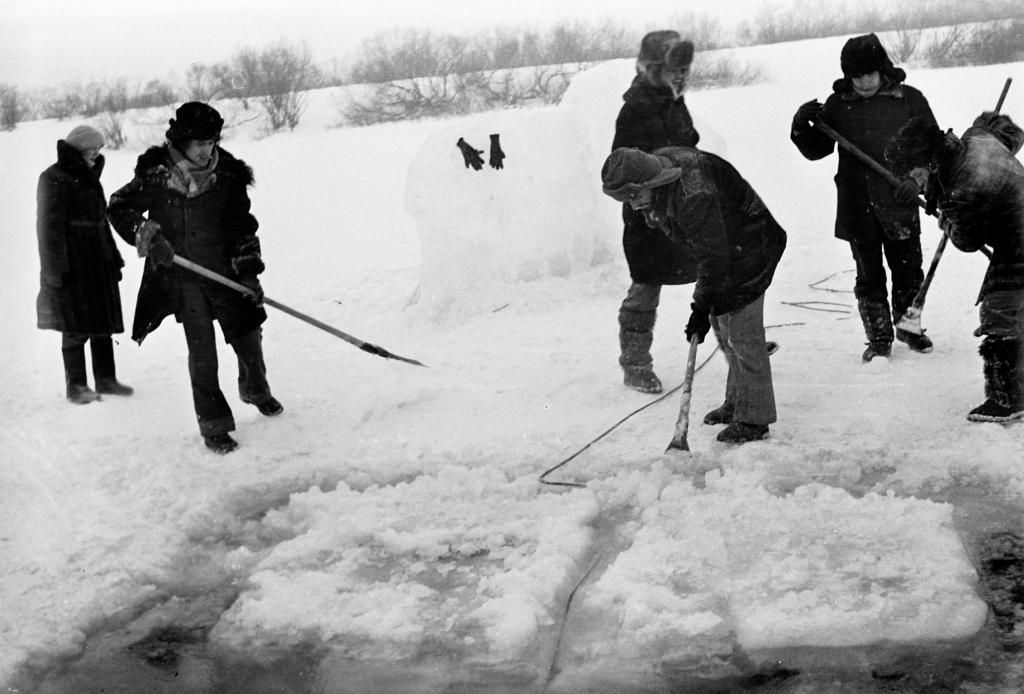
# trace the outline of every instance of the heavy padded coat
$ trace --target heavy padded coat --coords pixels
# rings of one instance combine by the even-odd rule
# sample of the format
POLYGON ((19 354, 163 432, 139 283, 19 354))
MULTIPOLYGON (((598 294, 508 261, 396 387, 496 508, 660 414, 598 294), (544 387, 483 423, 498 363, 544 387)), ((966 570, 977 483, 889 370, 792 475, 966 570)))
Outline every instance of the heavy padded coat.
MULTIPOLYGON (((616 120, 612 149, 623 147, 635 147, 647 153, 659 148, 674 146, 697 146, 699 137, 683 97, 674 98, 669 87, 655 87, 642 75, 637 75, 629 88, 623 95, 623 103, 616 120)), ((632 281, 644 284, 683 284, 696 281, 698 275, 695 261, 687 249, 675 244, 659 230, 648 227, 642 213, 633 211, 628 203, 623 203, 622 214, 624 224, 623 245, 632 281)))
POLYGON ((57 161, 39 176, 37 191, 37 236, 40 259, 40 290, 37 297, 37 324, 39 328, 90 335, 106 335, 123 332, 122 306, 118 287, 124 262, 115 244, 106 216, 106 200, 100 178, 105 162, 101 154, 91 169, 78 151, 62 140, 57 142, 57 161))
MULTIPOLYGON (((838 79, 833 85, 833 92, 826 100, 821 120, 842 135, 876 162, 884 164, 884 150, 890 139, 912 118, 921 117, 935 124, 935 118, 926 99, 920 91, 903 83, 905 72, 898 68, 887 68, 880 90, 871 98, 863 98, 856 93, 849 78, 838 79)), ((837 190, 837 210, 835 222, 835 237, 853 242, 865 234, 871 234, 875 228, 873 217, 877 218, 883 234, 891 240, 902 240, 921 234, 917 201, 902 203, 895 199, 893 186, 886 179, 844 148, 840 148, 837 173, 834 180, 837 190)), ((819 129, 811 127, 798 132, 791 132, 791 139, 806 159, 819 160, 831 154, 836 148, 835 141, 819 129)))
MULTIPOLYGON (((175 254, 235 281, 242 279, 231 267, 231 258, 236 254, 239 241, 255 234, 259 224, 250 211, 251 203, 247 190, 253 181, 252 171, 245 163, 217 146, 218 161, 209 184, 200 194, 190 197, 171 182, 174 163, 167 144, 147 150, 138 158, 133 179, 110 196, 109 217, 119 235, 134 246, 136 229, 145 218, 160 224, 161 232, 174 249, 175 254)), ((180 308, 180 282, 201 282, 214 304, 221 308, 219 322, 228 342, 260 326, 266 319, 266 312, 239 293, 178 266, 158 267, 147 261, 140 286, 131 338, 140 343, 169 315, 177 315, 180 308)))
POLYGON ((681 168, 681 178, 677 181, 654 189, 653 213, 663 233, 688 251, 697 260, 699 277, 693 296, 695 304, 715 315, 731 313, 751 303, 767 290, 786 245, 787 236, 755 191, 731 164, 717 155, 686 147, 656 150, 665 165, 681 168))
POLYGON ((978 251, 984 244, 992 247, 992 255, 978 298, 979 302, 992 291, 1024 291, 1024 167, 1009 147, 1019 144, 1020 132, 1017 128, 1018 142, 1011 143, 985 127, 973 126, 964 133, 959 155, 940 170, 945 196, 938 204, 943 214, 943 222, 954 245, 965 252, 978 251))

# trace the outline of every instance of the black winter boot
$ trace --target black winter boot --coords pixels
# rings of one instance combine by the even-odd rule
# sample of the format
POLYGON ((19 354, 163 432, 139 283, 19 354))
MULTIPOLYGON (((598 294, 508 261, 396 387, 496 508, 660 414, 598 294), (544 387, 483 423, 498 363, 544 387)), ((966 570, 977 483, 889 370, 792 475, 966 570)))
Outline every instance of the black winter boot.
POLYGON ((92 358, 93 372, 96 384, 96 393, 123 396, 129 396, 133 394, 133 388, 117 381, 112 340, 110 336, 94 336, 89 339, 92 358))
POLYGON ((858 297, 858 308, 869 344, 862 356, 863 362, 868 362, 877 356, 888 357, 891 352, 891 345, 894 337, 892 319, 887 301, 884 297, 880 299, 871 299, 858 297))
POLYGON ((653 340, 653 329, 656 318, 656 311, 638 311, 627 309, 620 309, 619 315, 620 365, 623 369, 625 385, 644 393, 662 393, 662 384, 653 371, 650 350, 653 340))
POLYGON ((983 357, 986 401, 974 409, 966 416, 969 421, 980 422, 1007 422, 1024 418, 1024 372, 1020 352, 1020 341, 1012 338, 985 337, 979 349, 979 354, 983 357))
POLYGON ((710 425, 727 424, 732 422, 734 411, 734 404, 726 402, 718 407, 706 413, 703 419, 704 424, 710 425))
POLYGON ((87 386, 86 363, 84 345, 76 345, 62 348, 62 355, 65 369, 66 391, 66 396, 69 401, 76 404, 88 404, 100 400, 100 396, 87 386))

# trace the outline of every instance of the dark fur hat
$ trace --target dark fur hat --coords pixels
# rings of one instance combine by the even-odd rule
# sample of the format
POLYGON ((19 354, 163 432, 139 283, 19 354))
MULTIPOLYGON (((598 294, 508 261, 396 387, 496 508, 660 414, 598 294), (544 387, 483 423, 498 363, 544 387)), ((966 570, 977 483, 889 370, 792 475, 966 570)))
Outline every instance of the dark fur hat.
POLYGON ((876 34, 871 33, 849 39, 844 45, 841 51, 840 60, 842 72, 847 77, 855 77, 875 72, 884 72, 886 68, 893 65, 876 34))
POLYGON ((892 173, 898 177, 906 176, 915 167, 928 167, 938 162, 945 149, 947 135, 936 125, 923 117, 916 117, 907 122, 888 143, 885 150, 885 159, 889 163, 892 173))
POLYGON ((191 140, 219 140, 224 121, 217 110, 207 104, 200 102, 187 102, 178 108, 175 113, 175 117, 169 120, 170 127, 166 133, 167 140, 177 144, 191 140))

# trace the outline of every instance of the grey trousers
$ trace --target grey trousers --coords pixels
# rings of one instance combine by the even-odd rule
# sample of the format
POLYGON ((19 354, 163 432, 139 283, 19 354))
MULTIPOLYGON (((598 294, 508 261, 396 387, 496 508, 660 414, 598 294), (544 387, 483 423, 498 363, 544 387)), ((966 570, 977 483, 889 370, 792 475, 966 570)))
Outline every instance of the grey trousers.
POLYGON ((766 425, 776 422, 777 416, 770 362, 768 357, 763 321, 764 293, 758 299, 731 313, 711 317, 711 324, 728 364, 725 402, 734 408, 733 421, 758 425, 766 425))

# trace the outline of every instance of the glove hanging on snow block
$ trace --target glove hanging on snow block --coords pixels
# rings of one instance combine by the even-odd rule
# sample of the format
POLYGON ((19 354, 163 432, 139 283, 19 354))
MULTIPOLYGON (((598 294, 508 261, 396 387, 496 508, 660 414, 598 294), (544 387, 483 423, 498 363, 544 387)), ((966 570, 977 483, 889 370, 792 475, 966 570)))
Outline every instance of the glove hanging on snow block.
POLYGON ((499 141, 499 134, 490 134, 490 145, 489 164, 494 169, 503 169, 503 160, 506 156, 502 150, 499 141))
POLYGON ((231 267, 238 274, 256 275, 265 271, 265 265, 262 260, 259 239, 254 235, 248 235, 241 238, 236 246, 234 255, 231 260, 231 267))
POLYGON ((478 171, 482 169, 484 162, 480 155, 483 153, 483 150, 478 150, 471 146, 461 137, 457 140, 457 144, 463 155, 466 169, 472 166, 473 169, 478 171))

